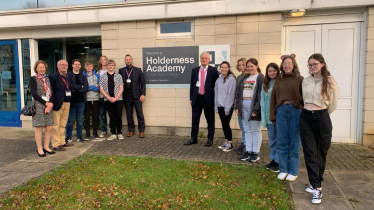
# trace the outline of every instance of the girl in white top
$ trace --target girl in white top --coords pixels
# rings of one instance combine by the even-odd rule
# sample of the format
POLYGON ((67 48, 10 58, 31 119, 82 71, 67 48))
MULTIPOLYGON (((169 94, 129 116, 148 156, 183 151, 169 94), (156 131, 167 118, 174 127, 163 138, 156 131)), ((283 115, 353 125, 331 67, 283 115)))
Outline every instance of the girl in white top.
POLYGON ((312 203, 316 204, 321 203, 322 194, 321 191, 322 190, 321 183, 323 180, 323 176, 325 169, 327 153, 331 145, 332 127, 330 116, 337 106, 338 96, 338 85, 327 69, 326 62, 321 54, 314 54, 309 57, 308 63, 309 71, 311 75, 303 80, 302 87, 302 91, 304 104, 304 108, 300 116, 300 132, 306 166, 309 179, 310 185, 306 190, 308 192, 313 193, 312 203))

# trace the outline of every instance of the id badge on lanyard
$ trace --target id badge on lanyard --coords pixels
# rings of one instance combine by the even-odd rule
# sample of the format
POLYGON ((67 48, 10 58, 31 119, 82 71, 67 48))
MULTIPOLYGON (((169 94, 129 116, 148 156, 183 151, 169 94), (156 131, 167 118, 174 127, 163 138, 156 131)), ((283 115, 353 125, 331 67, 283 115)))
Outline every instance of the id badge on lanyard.
POLYGON ((44 101, 49 102, 49 97, 48 97, 45 95, 43 95, 42 98, 44 101))
POLYGON ((70 90, 67 90, 66 89, 65 94, 67 97, 71 96, 71 91, 70 90))

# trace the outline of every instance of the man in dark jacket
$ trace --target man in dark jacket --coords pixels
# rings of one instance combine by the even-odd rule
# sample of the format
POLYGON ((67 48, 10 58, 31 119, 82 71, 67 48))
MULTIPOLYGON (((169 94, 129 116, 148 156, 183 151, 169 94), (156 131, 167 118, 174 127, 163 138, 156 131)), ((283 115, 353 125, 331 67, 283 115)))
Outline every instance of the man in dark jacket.
POLYGON ((53 109, 54 123, 52 131, 52 144, 53 150, 58 151, 63 151, 67 150, 63 147, 73 146, 73 144, 65 142, 65 127, 67 123, 69 112, 71 96, 71 84, 67 76, 68 64, 66 60, 60 60, 57 64, 58 72, 54 74, 49 76, 49 78, 53 91, 52 95, 54 96, 52 101, 53 105, 53 109))
POLYGON ((126 67, 119 69, 119 74, 122 76, 124 85, 123 98, 124 103, 127 117, 128 127, 129 132, 127 137, 131 137, 135 135, 135 125, 133 117, 133 108, 134 106, 136 111, 138 122, 139 137, 144 139, 145 124, 144 117, 142 109, 142 104, 145 100, 146 90, 146 86, 144 77, 143 73, 141 69, 133 66, 133 60, 131 55, 127 54, 125 58, 126 67))
POLYGON ((201 52, 200 58, 201 66, 193 69, 191 73, 190 92, 190 101, 192 108, 192 118, 191 139, 186 142, 185 141, 185 145, 197 144, 197 137, 198 133, 201 114, 203 110, 208 126, 208 138, 205 146, 211 146, 213 142, 215 127, 215 115, 214 106, 215 90, 214 92, 215 83, 219 76, 217 69, 215 67, 209 66, 210 56, 208 52, 201 52))
POLYGON ((72 89, 71 101, 68 120, 66 127, 66 136, 65 140, 67 143, 72 141, 72 135, 74 119, 76 119, 76 128, 77 142, 81 143, 85 142, 82 137, 83 117, 85 107, 86 97, 86 93, 88 90, 88 82, 86 76, 80 73, 81 63, 78 59, 72 60, 73 71, 68 73, 68 77, 71 83, 71 91, 72 89))

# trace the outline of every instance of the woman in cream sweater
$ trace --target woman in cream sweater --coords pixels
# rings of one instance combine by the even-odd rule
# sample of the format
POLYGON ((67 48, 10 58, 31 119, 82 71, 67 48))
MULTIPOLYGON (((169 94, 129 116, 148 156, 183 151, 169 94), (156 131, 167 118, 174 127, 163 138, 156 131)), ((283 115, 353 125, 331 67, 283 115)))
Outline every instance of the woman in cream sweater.
POLYGON ((303 80, 302 86, 302 90, 304 105, 300 118, 300 132, 306 166, 309 179, 310 185, 306 190, 308 192, 313 193, 312 203, 317 204, 321 203, 322 194, 321 191, 322 190, 321 183, 323 180, 323 176, 325 169, 327 152, 331 146, 332 128, 330 114, 336 109, 338 100, 338 85, 327 69, 326 62, 321 54, 314 54, 309 57, 308 63, 309 71, 311 75, 303 80))

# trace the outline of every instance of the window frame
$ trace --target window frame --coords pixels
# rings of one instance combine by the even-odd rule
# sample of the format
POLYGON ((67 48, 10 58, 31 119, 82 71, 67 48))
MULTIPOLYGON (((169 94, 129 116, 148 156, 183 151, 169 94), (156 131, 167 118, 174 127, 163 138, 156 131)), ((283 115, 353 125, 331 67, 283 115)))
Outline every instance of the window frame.
POLYGON ((157 21, 157 38, 159 39, 178 38, 190 38, 194 37, 195 32, 195 28, 194 19, 188 19, 184 20, 184 19, 182 20, 163 20, 157 21), (190 22, 191 24, 191 32, 173 33, 161 33, 161 24, 170 23, 180 23, 183 22, 190 22))

